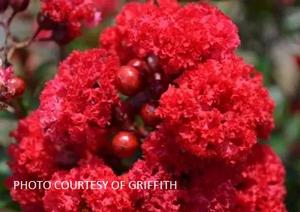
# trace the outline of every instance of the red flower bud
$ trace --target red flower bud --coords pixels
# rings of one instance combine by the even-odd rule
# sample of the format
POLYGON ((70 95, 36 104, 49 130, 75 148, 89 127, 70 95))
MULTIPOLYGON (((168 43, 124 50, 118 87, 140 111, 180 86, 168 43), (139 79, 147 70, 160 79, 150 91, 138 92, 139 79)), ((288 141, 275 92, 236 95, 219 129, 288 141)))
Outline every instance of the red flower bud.
POLYGON ((16 11, 20 12, 26 10, 28 6, 30 1, 28 0, 10 0, 10 4, 14 11, 16 11))
POLYGON ((137 93, 140 89, 142 85, 142 80, 140 72, 135 68, 131 66, 122 66, 117 72, 117 86, 120 92, 128 96, 131 96, 137 93))
POLYGON ((117 133, 113 139, 112 144, 113 150, 118 157, 123 158, 129 157, 132 156, 137 149, 138 147, 138 142, 137 138, 134 134, 134 133, 124 131, 120 131, 122 132, 117 133))
POLYGON ((52 35, 52 39, 57 43, 61 45, 64 45, 70 42, 73 38, 71 37, 70 36, 69 32, 66 25, 62 24, 58 25, 53 29, 52 35))
POLYGON ((159 71, 159 64, 157 56, 153 55, 149 55, 147 58, 147 63, 150 68, 153 72, 155 72, 159 71))
POLYGON ((159 99, 162 93, 166 91, 168 87, 169 83, 167 78, 164 74, 159 72, 155 72, 153 75, 153 79, 152 77, 151 82, 152 80, 150 88, 152 96, 155 99, 159 99))
POLYGON ((149 73, 150 71, 148 66, 146 62, 142 60, 138 59, 133 59, 129 61, 128 64, 128 65, 133 67, 137 69, 144 75, 150 74, 149 73))
POLYGON ((39 13, 37 17, 37 21, 39 25, 42 29, 51 29, 55 26, 55 22, 52 19, 45 15, 41 13, 39 13))
POLYGON ((154 126, 159 122, 159 118, 155 113, 155 109, 156 109, 154 105, 150 104, 145 104, 142 108, 140 112, 140 114, 145 124, 150 126, 154 126))
POLYGON ((0 0, 0 12, 4 12, 6 10, 8 6, 9 0, 0 0))
POLYGON ((24 80, 18 77, 16 77, 12 79, 9 82, 9 90, 14 91, 14 96, 18 96, 22 95, 25 90, 25 84, 24 80))

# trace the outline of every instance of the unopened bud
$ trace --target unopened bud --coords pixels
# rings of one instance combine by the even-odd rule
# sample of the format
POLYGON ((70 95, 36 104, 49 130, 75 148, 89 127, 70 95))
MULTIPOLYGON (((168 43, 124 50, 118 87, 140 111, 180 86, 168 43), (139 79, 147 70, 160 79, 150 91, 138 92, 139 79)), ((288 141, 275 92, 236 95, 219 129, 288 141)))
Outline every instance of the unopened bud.
POLYGON ((61 45, 63 45, 68 43, 72 40, 72 36, 71 38, 67 27, 67 26, 63 24, 59 24, 61 25, 57 25, 53 30, 52 35, 52 39, 57 43, 61 45))
POLYGON ((11 93, 14 93, 14 96, 18 96, 22 95, 25 90, 25 84, 24 80, 18 77, 16 77, 12 78, 9 82, 9 90, 11 91, 15 91, 11 93))
POLYGON ((0 13, 3 12, 7 9, 9 2, 9 0, 0 0, 0 13))
POLYGON ((10 0, 10 4, 14 11, 20 12, 26 10, 29 4, 30 0, 10 0))
POLYGON ((55 24, 55 23, 52 19, 45 15, 41 13, 39 13, 37 17, 37 21, 39 25, 42 29, 50 29, 54 28, 55 24))

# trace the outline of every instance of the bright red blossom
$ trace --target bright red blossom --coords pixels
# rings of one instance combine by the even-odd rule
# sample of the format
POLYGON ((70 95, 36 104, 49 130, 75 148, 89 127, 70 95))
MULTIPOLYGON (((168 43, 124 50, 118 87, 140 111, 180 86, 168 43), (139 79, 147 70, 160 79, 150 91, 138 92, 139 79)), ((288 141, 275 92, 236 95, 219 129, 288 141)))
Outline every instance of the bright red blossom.
POLYGON ((180 87, 171 87, 162 95, 157 113, 161 116, 165 126, 173 131, 178 133, 177 142, 184 150, 189 151, 196 156, 205 157, 217 157, 229 160, 236 159, 242 156, 256 143, 257 137, 266 139, 274 125, 272 116, 274 105, 268 94, 267 90, 263 88, 261 75, 251 66, 246 65, 241 59, 234 56, 230 56, 220 61, 210 60, 200 65, 195 69, 186 72, 175 81, 180 87))
POLYGON ((116 58, 102 50, 91 50, 84 53, 75 52, 65 61, 61 65, 58 74, 54 80, 49 82, 41 96, 41 107, 42 113, 41 122, 45 129, 45 134, 52 141, 58 143, 81 144, 86 144, 90 146, 99 145, 105 141, 106 127, 110 125, 111 119, 111 112, 113 105, 117 105, 119 101, 115 85, 115 77, 114 72, 116 72, 118 63, 116 58))
POLYGON ((183 205, 184 211, 196 211, 200 208, 208 208, 208 211, 263 211, 267 212, 272 211, 286 211, 283 203, 285 192, 284 187, 284 169, 279 159, 269 147, 261 145, 256 145, 251 151, 247 159, 238 166, 229 166, 217 161, 209 161, 199 164, 199 168, 192 170, 189 174, 185 174, 185 177, 188 177, 187 188, 182 195, 185 202, 183 205))
POLYGON ((54 156, 53 157, 54 150, 54 146, 49 144, 44 137, 39 119, 39 112, 34 112, 28 117, 24 120, 20 121, 19 125, 16 131, 14 131, 12 135, 17 139, 18 143, 11 145, 9 149, 9 152, 13 159, 9 164, 13 172, 14 173, 22 175, 33 175, 41 179, 45 179, 50 176, 55 169, 53 162, 54 156))
MULTIPOLYGON (((59 73, 54 80, 48 83, 41 96, 41 105, 39 109, 33 113, 26 119, 21 121, 18 128, 13 135, 19 142, 10 146, 9 151, 12 158, 10 165, 13 173, 12 180, 49 180, 54 172, 64 169, 68 169, 77 165, 80 158, 86 158, 90 154, 90 150, 95 151, 97 147, 105 145, 106 132, 105 128, 110 122, 110 113, 112 105, 118 103, 117 93, 114 87, 114 77, 113 73, 117 65, 117 61, 113 57, 102 50, 92 50, 85 53, 73 53, 60 67, 59 73)), ((42 204, 41 201, 43 195, 43 191, 30 191, 35 197, 26 196, 24 200, 22 197, 27 192, 23 190, 13 190, 11 194, 16 201, 20 202, 23 209, 34 207, 42 204)))
MULTIPOLYGON (((9 163, 12 175, 7 182, 10 188, 13 186, 13 181, 47 180, 57 168, 53 162, 54 158, 54 149, 53 145, 49 145, 45 142, 39 120, 38 112, 34 112, 24 120, 20 121, 19 125, 16 131, 13 132, 13 136, 18 142, 10 146, 8 151, 12 159, 9 163)), ((18 189, 11 189, 11 195, 13 199, 18 202, 24 211, 29 211, 33 208, 41 208, 41 202, 44 191, 40 190, 18 189)))
POLYGON ((126 5, 121 13, 117 18, 117 24, 102 34, 101 38, 101 42, 104 47, 117 52, 122 60, 126 61, 133 55, 142 58, 152 53, 158 56, 166 72, 171 74, 176 73, 182 69, 194 67, 200 62, 208 58, 222 58, 226 53, 231 52, 239 45, 239 40, 236 27, 228 17, 227 17, 216 8, 206 4, 188 4, 182 8, 178 3, 174 2, 171 4, 165 2, 158 6, 151 2, 143 4, 133 3, 126 5))
POLYGON ((177 139, 177 133, 174 132, 166 128, 162 127, 153 132, 147 137, 142 145, 143 152, 148 161, 153 161, 154 163, 158 163, 162 164, 167 167, 173 172, 177 174, 191 170, 198 167, 198 163, 194 163, 200 159, 194 155, 188 153, 184 150, 176 143, 177 139), (176 158, 176 160, 173 159, 176 158))
MULTIPOLYGON (((41 103, 38 109, 21 122, 12 135, 18 141, 9 147, 11 175, 8 182, 13 199, 19 203, 24 211, 70 212, 85 211, 178 211, 182 212, 187 211, 242 211, 281 212, 286 210, 283 202, 285 194, 284 181, 284 169, 280 160, 270 148, 258 143, 258 139, 268 137, 273 127, 272 113, 275 106, 262 84, 262 77, 253 67, 244 63, 242 59, 233 54, 239 43, 236 28, 231 20, 214 7, 204 4, 188 4, 182 7, 174 0, 161 0, 144 3, 131 3, 126 5, 118 17, 116 26, 109 29, 102 35, 101 42, 107 50, 94 49, 83 52, 75 52, 62 62, 55 78, 46 85, 40 98, 41 103), (53 181, 106 180, 110 182, 114 180, 135 181, 171 180, 178 183, 178 190, 150 190, 125 188, 121 190, 106 189, 30 190, 12 189, 12 180, 48 180, 53 181), (134 67, 141 72, 144 84, 126 98, 119 98, 117 74, 124 65, 134 67), (123 161, 118 153, 124 153, 123 143, 113 142, 121 131, 134 136, 134 146, 130 146, 130 154, 120 155, 130 159, 123 161), (142 159, 129 164, 139 143, 142 143, 142 159), (141 124, 138 116, 141 112, 145 123, 141 124), (145 105, 151 106, 148 111, 142 111, 145 105), (148 126, 147 121, 157 119, 158 120, 148 126)), ((89 11, 89 1, 45 1, 44 10, 56 21, 70 21, 77 26, 89 11), (75 2, 81 10, 74 9, 75 2), (56 10, 58 6, 62 11, 56 10)))
MULTIPOLYGON (((179 195, 181 191, 173 190, 156 190, 138 189, 132 190, 128 190, 130 196, 132 200, 132 203, 136 211, 143 211, 147 212, 154 211, 179 211, 180 207, 178 200, 179 195)), ((138 160, 134 165, 128 173, 123 176, 123 177, 127 182, 134 181, 134 182, 139 181, 168 181, 173 179, 171 173, 164 169, 164 167, 159 164, 151 163, 147 163, 147 161, 138 160)))
MULTIPOLYGON (((54 188, 46 192, 43 199, 44 205, 46 211, 59 212, 64 212, 79 211, 84 209, 91 210, 96 212, 105 211, 121 210, 128 211, 132 211, 131 201, 130 201, 128 193, 124 190, 114 190, 109 187, 106 189, 72 189, 66 190, 54 189, 54 188)), ((74 182, 82 180, 83 181, 91 181, 106 180, 110 183, 113 181, 118 180, 118 178, 113 172, 110 168, 103 164, 103 162, 97 159, 92 159, 81 162, 79 167, 72 169, 68 172, 58 172, 54 174, 51 180, 54 182, 57 181, 63 181, 65 180, 74 182)))
POLYGON ((242 166, 239 176, 237 178, 237 211, 264 211, 269 212, 282 211, 286 211, 284 203, 284 197, 286 193, 284 186, 284 181, 285 171, 280 159, 273 151, 270 147, 263 145, 256 145, 252 150, 249 155, 246 162, 242 166))

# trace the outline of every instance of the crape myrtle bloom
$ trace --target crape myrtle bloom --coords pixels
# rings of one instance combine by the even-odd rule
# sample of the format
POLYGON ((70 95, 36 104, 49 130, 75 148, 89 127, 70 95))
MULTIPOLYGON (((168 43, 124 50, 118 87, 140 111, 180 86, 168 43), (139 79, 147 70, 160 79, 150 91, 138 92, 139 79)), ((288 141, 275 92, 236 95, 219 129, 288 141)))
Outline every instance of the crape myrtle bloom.
POLYGON ((252 149, 245 163, 241 163, 241 170, 238 174, 235 187, 237 191, 237 202, 236 211, 261 211, 265 212, 286 211, 284 200, 286 192, 284 185, 284 181, 285 173, 284 167, 280 159, 270 147, 266 145, 256 144, 252 149))
MULTIPOLYGON (((105 128, 110 121, 110 117, 112 104, 118 102, 117 96, 113 83, 113 72, 117 63, 114 58, 102 50, 93 50, 83 53, 75 52, 62 64, 56 78, 48 83, 41 96, 41 104, 39 108, 25 119, 20 121, 18 128, 11 134, 18 142, 9 146, 9 153, 12 159, 9 163, 12 173, 12 179, 17 180, 49 180, 54 172, 61 170, 67 170, 78 165, 79 158, 87 158, 91 155, 90 150, 97 151, 98 146, 103 146, 106 141, 104 137, 106 135, 105 128)), ((12 190, 12 196, 14 200, 18 201, 23 208, 29 208, 40 203, 41 196, 34 191, 30 191, 34 197, 30 198, 30 194, 23 198, 22 197, 26 192, 20 189, 12 190)))
POLYGON ((116 18, 116 25, 103 32, 100 38, 100 41, 103 47, 116 52, 120 56, 121 60, 126 62, 134 56, 139 58, 143 58, 150 54, 155 54, 159 58, 161 65, 166 73, 171 74, 177 73, 183 69, 194 67, 202 61, 208 58, 214 58, 218 59, 229 53, 234 51, 240 43, 236 27, 228 17, 215 7, 207 4, 188 4, 184 6, 180 6, 176 1, 159 1, 159 6, 152 1, 145 3, 128 3, 116 18))
POLYGON ((82 53, 76 52, 63 62, 55 79, 49 82, 44 89, 40 98, 41 104, 39 108, 25 119, 20 121, 17 129, 11 134, 18 142, 11 145, 9 150, 12 160, 10 163, 12 169, 19 173, 28 173, 42 179, 49 177, 56 169, 52 161, 57 160, 60 165, 64 167, 69 164, 61 164, 60 160, 72 162, 76 161, 76 155, 86 157, 89 155, 89 150, 94 150, 105 143, 106 127, 111 123, 111 111, 114 104, 118 104, 119 100, 114 85, 114 73, 117 63, 114 58, 103 50, 92 50, 82 53))
MULTIPOLYGON (((155 211, 179 211, 180 205, 178 199, 181 191, 176 189, 172 190, 164 189, 128 189, 135 211, 148 211, 146 212, 155 211)), ((149 163, 148 161, 138 160, 134 165, 130 170, 130 171, 122 176, 128 183, 135 181, 135 182, 140 181, 168 181, 173 180, 174 182, 173 174, 169 172, 159 163, 149 163)))
POLYGON ((39 211, 44 211, 43 208, 42 198, 44 194, 44 190, 32 189, 28 189, 24 188, 22 189, 18 188, 14 189, 13 187, 14 185, 14 181, 24 181, 22 182, 28 181, 37 180, 37 178, 31 178, 33 177, 24 173, 13 173, 6 181, 6 186, 11 189, 10 190, 10 194, 13 200, 17 202, 20 206, 22 210, 22 211, 26 212, 39 211))
POLYGON ((256 144, 252 149, 245 161, 236 166, 230 166, 220 161, 205 161, 202 168, 193 170, 189 173, 185 173, 181 179, 185 180, 186 184, 183 190, 183 199, 182 207, 183 211, 199 211, 199 208, 203 208, 207 211, 260 211, 264 212, 275 211, 286 211, 284 204, 285 189, 284 186, 284 168, 278 156, 272 151, 270 147, 264 145, 256 144))
POLYGON ((113 181, 119 180, 118 178, 111 169, 100 160, 92 157, 91 159, 80 162, 80 166, 72 169, 68 172, 64 171, 55 173, 52 177, 52 182, 59 181, 59 182, 66 181, 74 182, 77 181, 97 181, 101 180, 108 181, 107 189, 92 189, 88 188, 80 189, 57 189, 53 188, 46 191, 43 200, 45 211, 58 212, 75 212, 84 210, 97 212, 106 211, 133 211, 132 205, 127 190, 114 190, 109 184, 113 181))
POLYGON ((37 111, 32 113, 25 119, 20 121, 17 129, 12 132, 12 136, 16 139, 17 142, 10 145, 8 151, 11 158, 9 165, 13 173, 24 175, 33 176, 38 179, 46 179, 57 169, 53 163, 54 157, 55 147, 47 142, 44 137, 42 128, 39 119, 39 112, 37 111))
POLYGON ((49 145, 45 142, 39 120, 38 112, 34 112, 25 119, 20 121, 18 128, 12 133, 17 142, 9 146, 8 152, 10 156, 9 166, 13 175, 7 179, 7 183, 13 200, 18 202, 24 211, 29 211, 34 208, 39 208, 42 204, 43 190, 20 189, 20 188, 13 189, 13 181, 47 180, 57 168, 54 163, 54 149, 53 145, 49 145))
POLYGON ((262 82, 262 76, 251 66, 244 63, 243 60, 235 56, 229 56, 219 62, 215 60, 208 60, 194 69, 185 72, 175 81, 178 87, 172 86, 162 95, 157 111, 164 123, 165 127, 178 134, 176 138, 176 144, 180 146, 183 150, 200 157, 211 158, 215 157, 224 159, 230 162, 239 161, 256 142, 258 138, 267 138, 274 125, 272 116, 274 104, 262 82))
MULTIPOLYGON (((262 78, 253 67, 246 64, 232 53, 239 44, 236 27, 230 20, 215 8, 206 4, 188 4, 182 7, 174 0, 162 0, 143 3, 128 3, 118 17, 116 26, 108 29, 101 38, 102 45, 110 51, 95 49, 82 52, 75 52, 62 62, 55 78, 47 84, 41 95, 39 108, 26 119, 21 121, 18 128, 13 134, 18 142, 10 146, 12 176, 8 181, 16 180, 87 181, 101 179, 111 181, 152 181, 165 180, 178 182, 179 190, 149 190, 125 188, 121 190, 105 189, 67 189, 33 190, 29 192, 19 189, 13 190, 9 183, 13 199, 19 202, 24 211, 211 211, 285 211, 283 200, 285 194, 283 165, 269 147, 257 144, 258 139, 267 138, 273 126, 272 114, 274 105, 262 83, 262 78), (142 159, 127 165, 136 155, 142 141, 142 159), (119 94, 127 96, 120 99, 119 94), (138 114, 143 119, 138 121, 138 114)), ((76 1, 67 1, 66 5, 71 5, 76 1)))
POLYGON ((93 26, 97 25, 101 20, 101 13, 97 9, 94 1, 92 0, 41 0, 41 12, 38 21, 41 28, 52 31, 52 37, 56 42, 60 44, 64 44, 70 41, 80 35, 81 29, 85 24, 93 26))
POLYGON ((146 160, 148 164, 155 164, 154 167, 159 165, 163 170, 167 170, 172 177, 172 179, 178 182, 179 191, 175 200, 180 203, 180 211, 199 211, 199 209, 206 211, 233 211, 234 203, 236 196, 236 191, 232 182, 237 172, 237 167, 219 160, 207 160, 200 159, 182 150, 179 145, 174 144, 174 139, 176 139, 176 135, 162 128, 150 135, 149 139, 144 142, 143 147, 145 160, 146 160))
POLYGON ((200 207, 204 211, 234 211, 234 207, 236 203, 236 190, 234 186, 234 176, 237 172, 236 167, 225 164, 221 161, 211 160, 213 161, 203 161, 197 163, 200 163, 198 168, 191 170, 187 172, 183 172, 178 176, 182 192, 180 197, 181 199, 181 211, 190 211, 194 212, 199 211, 200 207))
POLYGON ((10 187, 10 194, 13 200, 17 202, 20 206, 22 210, 23 211, 27 212, 34 211, 43 211, 43 209, 42 198, 44 194, 44 190, 40 190, 34 189, 35 190, 27 189, 23 189, 15 188, 17 189, 13 189, 14 181, 23 181, 23 182, 27 181, 36 180, 29 175, 25 175, 25 173, 17 174, 18 173, 14 173, 6 180, 6 184, 9 189, 10 187))
POLYGON ((284 202, 285 193, 284 182, 284 168, 278 156, 267 145, 256 144, 248 151, 249 153, 245 158, 238 163, 232 164, 227 164, 224 160, 216 159, 198 159, 185 152, 177 145, 172 143, 175 136, 165 131, 159 130, 159 132, 153 133, 147 141, 143 144, 144 156, 148 166, 160 164, 163 169, 168 171, 171 175, 173 180, 177 180, 180 191, 176 199, 180 204, 180 211, 198 211, 202 209, 206 211, 256 211, 257 207, 261 211, 285 211, 284 202))
POLYGON ((41 104, 40 108, 41 112, 41 123, 45 132, 45 136, 55 143, 76 144, 80 149, 85 147, 79 145, 88 145, 92 150, 106 142, 107 132, 106 128, 111 124, 111 113, 113 106, 119 104, 119 100, 117 91, 114 86, 115 82, 115 72, 118 67, 117 59, 103 50, 90 50, 85 52, 74 52, 60 65, 58 73, 54 79, 48 83, 40 98, 41 104))
POLYGON ((22 189, 19 187, 13 190, 13 181, 46 181, 51 179, 54 172, 61 170, 67 170, 77 165, 80 157, 87 158, 89 154, 87 154, 85 149, 80 149, 80 147, 72 148, 67 147, 63 144, 59 145, 55 145, 44 137, 44 131, 41 126, 40 119, 40 111, 38 110, 29 115, 26 119, 20 121, 18 128, 11 134, 17 142, 9 146, 8 152, 10 156, 9 166, 13 175, 7 180, 7 185, 10 189, 12 199, 18 202, 24 211, 33 211, 33 208, 37 208, 42 207, 42 198, 44 194, 44 190, 34 189, 36 190, 26 189, 22 189))
POLYGON ((166 168, 176 175, 181 174, 179 173, 189 171, 195 169, 199 167, 199 162, 195 162, 201 160, 194 155, 190 154, 183 149, 176 143, 177 138, 177 134, 166 128, 166 127, 161 126, 149 135, 144 141, 142 145, 142 148, 144 156, 148 162, 153 161, 153 163, 159 163, 166 168))

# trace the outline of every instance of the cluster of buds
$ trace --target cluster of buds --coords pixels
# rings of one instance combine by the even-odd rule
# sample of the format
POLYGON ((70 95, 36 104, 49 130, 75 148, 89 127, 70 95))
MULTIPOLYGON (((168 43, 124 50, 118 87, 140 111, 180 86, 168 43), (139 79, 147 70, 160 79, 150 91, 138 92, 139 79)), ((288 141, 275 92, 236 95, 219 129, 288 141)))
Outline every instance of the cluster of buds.
POLYGON ((48 32, 51 36, 46 39, 52 40, 61 45, 67 44, 68 43, 81 34, 81 29, 83 26, 90 27, 94 27, 98 25, 102 19, 102 15, 94 1, 87 0, 77 1, 71 1, 67 3, 65 1, 49 0, 41 0, 41 11, 38 16, 37 19, 38 24, 41 31, 43 30, 48 32))
POLYGON ((47 31, 51 33, 45 33, 51 35, 45 39, 48 40, 52 40, 58 43, 59 44, 66 44, 70 42, 73 38, 68 33, 66 25, 63 23, 57 23, 50 18, 48 16, 41 13, 39 13, 37 17, 37 22, 40 30, 47 31))
POLYGON ((0 5, 0 13, 6 11, 6 9, 8 9, 9 5, 13 10, 15 12, 21 12, 25 10, 28 6, 30 2, 30 0, 1 0, 0 5))
POLYGON ((159 117, 155 112, 159 103, 158 101, 162 93, 165 92, 172 79, 165 74, 159 65, 158 58, 152 54, 145 58, 144 60, 136 58, 131 60, 125 65, 121 66, 116 73, 116 86, 119 92, 126 97, 124 101, 122 101, 121 106, 115 109, 114 120, 121 130, 126 130, 116 134, 113 144, 114 149, 118 150, 117 155, 124 155, 128 157, 133 155, 134 151, 130 148, 137 148, 136 141, 137 139, 135 135, 137 133, 139 138, 143 139, 149 134, 149 130, 153 129, 160 121, 159 117), (139 115, 142 119, 144 126, 142 129, 135 125, 135 115, 139 115), (120 147, 125 140, 129 140, 132 145, 123 145, 127 147, 122 148, 123 153, 120 153, 120 147), (136 129, 135 133, 129 132, 136 129), (131 139, 124 139, 125 136, 131 139), (131 154, 124 153, 129 151, 131 154))
POLYGON ((7 105, 10 101, 19 96, 22 95, 25 89, 25 82, 19 77, 14 76, 13 69, 10 65, 9 67, 5 68, 0 67, 0 109, 5 109, 7 105))

